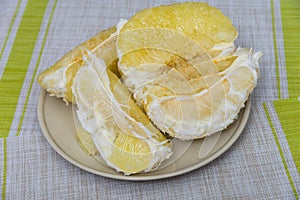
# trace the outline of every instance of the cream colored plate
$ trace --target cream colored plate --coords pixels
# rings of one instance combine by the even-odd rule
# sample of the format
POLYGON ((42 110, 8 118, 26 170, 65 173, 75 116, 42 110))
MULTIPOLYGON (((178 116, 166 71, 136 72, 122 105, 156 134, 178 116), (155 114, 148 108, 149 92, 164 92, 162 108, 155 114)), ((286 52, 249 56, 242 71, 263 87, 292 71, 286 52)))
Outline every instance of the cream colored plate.
POLYGON ((106 177, 125 180, 149 180, 160 179, 180 175, 196 169, 210 162, 215 159, 227 150, 237 139, 242 132, 250 113, 250 101, 246 102, 246 107, 242 109, 237 120, 225 130, 221 133, 217 133, 204 139, 200 139, 192 141, 181 141, 174 139, 173 142, 173 149, 174 153, 171 158, 165 161, 156 171, 128 176, 122 174, 107 166, 103 160, 98 156, 93 157, 88 155, 82 150, 77 141, 75 135, 76 133, 72 109, 72 105, 66 106, 65 102, 54 97, 50 97, 43 89, 40 93, 38 104, 38 117, 42 131, 50 144, 60 155, 71 163, 89 172, 106 177))

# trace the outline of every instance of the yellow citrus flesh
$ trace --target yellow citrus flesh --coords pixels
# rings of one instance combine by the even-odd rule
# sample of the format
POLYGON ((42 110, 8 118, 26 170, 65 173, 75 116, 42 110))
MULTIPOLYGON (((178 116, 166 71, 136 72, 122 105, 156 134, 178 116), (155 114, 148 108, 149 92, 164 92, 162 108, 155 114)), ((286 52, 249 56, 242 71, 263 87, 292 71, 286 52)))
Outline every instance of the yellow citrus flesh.
MULTIPOLYGON (((161 6, 141 11, 136 14, 126 23, 120 33, 135 29, 156 28, 162 28, 175 31, 176 32, 189 37, 200 45, 205 49, 211 49, 215 44, 233 42, 237 37, 237 31, 233 26, 231 20, 223 15, 221 11, 205 3, 195 2, 190 2, 186 3, 183 3, 161 6)), ((120 43, 123 43, 123 39, 121 35, 120 39, 120 43)), ((178 43, 179 41, 172 41, 178 43)))
POLYGON ((244 105, 255 86, 259 75, 258 63, 261 53, 254 53, 249 49, 237 48, 233 43, 238 34, 229 18, 223 15, 221 11, 205 3, 195 2, 189 2, 157 7, 141 11, 136 14, 128 21, 117 26, 101 32, 87 41, 78 46, 51 67, 40 74, 38 78, 38 83, 51 94, 62 98, 67 102, 76 103, 78 107, 77 114, 80 124, 77 130, 77 138, 82 149, 90 155, 94 155, 99 152, 108 165, 126 175, 154 170, 166 159, 171 156, 171 143, 162 132, 174 137, 185 140, 201 138, 224 129, 236 119, 239 111, 244 105))
POLYGON ((223 15, 221 11, 204 3, 190 2, 157 7, 141 11, 132 17, 119 31, 119 35, 117 45, 119 52, 119 69, 123 77, 126 84, 132 91, 136 88, 141 88, 140 85, 145 83, 146 79, 150 77, 166 74, 165 80, 151 80, 152 84, 159 85, 178 94, 192 93, 206 89, 217 80, 217 76, 211 76, 211 74, 215 74, 229 66, 225 61, 229 62, 233 60, 217 61, 213 61, 209 52, 218 52, 215 56, 221 53, 223 49, 212 49, 217 45, 227 44, 232 44, 237 36, 237 32, 233 26, 229 18, 223 15), (170 85, 170 80, 178 83, 175 85, 170 85), (181 91, 177 88, 181 86, 181 91), (209 74, 209 77, 204 77, 209 74))
POLYGON ((136 104, 132 98, 131 94, 127 88, 114 73, 107 69, 105 63, 93 55, 89 55, 83 67, 78 72, 74 80, 73 91, 78 107, 77 115, 83 127, 91 133, 94 143, 103 159, 112 167, 121 172, 127 174, 131 174, 144 171, 149 171, 157 168, 162 161, 171 155, 171 149, 170 142, 150 121, 140 108, 136 104))
POLYGON ((217 9, 205 3, 190 2, 157 7, 139 12, 125 23, 120 25, 118 30, 119 34, 117 44, 119 60, 118 67, 124 82, 134 95, 136 102, 144 109, 148 116, 157 127, 170 135, 184 140, 204 137, 227 127, 236 118, 239 111, 243 106, 249 95, 255 86, 258 76, 258 61, 260 54, 255 54, 249 49, 236 48, 233 43, 237 36, 237 32, 230 20, 217 9))
MULTIPOLYGON (((82 65, 83 61, 83 56, 87 55, 87 51, 94 52, 97 56, 101 57, 106 61, 108 66, 112 62, 117 58, 115 47, 116 37, 110 38, 113 33, 115 33, 116 29, 115 27, 108 29, 100 32, 88 40, 79 45, 69 52, 58 61, 52 66, 41 73, 39 75, 37 79, 42 88, 46 89, 49 93, 58 97, 62 97, 65 101, 73 103, 73 97, 71 89, 74 77, 82 65), (61 71, 59 76, 56 74, 60 69, 61 71), (114 45, 109 44, 113 43, 114 45), (57 83, 61 82, 61 84, 57 83), (64 79, 64 81, 61 80, 64 79)), ((116 68, 112 68, 113 72, 117 72, 116 68)))

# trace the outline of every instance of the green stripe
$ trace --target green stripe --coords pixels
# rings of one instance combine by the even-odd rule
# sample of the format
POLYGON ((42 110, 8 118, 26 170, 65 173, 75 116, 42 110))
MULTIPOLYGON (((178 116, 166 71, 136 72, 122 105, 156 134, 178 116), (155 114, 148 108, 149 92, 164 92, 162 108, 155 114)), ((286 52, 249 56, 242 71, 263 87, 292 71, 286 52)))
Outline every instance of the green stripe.
POLYGON ((275 57, 276 71, 277 88, 278 98, 281 99, 281 95, 280 78, 279 68, 278 59, 278 52, 277 43, 276 30, 275 19, 274 15, 275 17, 274 10, 275 10, 274 5, 274 0, 271 0, 272 19, 272 25, 273 39, 274 53, 275 57))
POLYGON ((6 197, 6 182, 7 166, 7 151, 6 138, 4 138, 3 141, 3 156, 4 154, 3 163, 3 175, 2 179, 3 177, 2 184, 2 199, 4 200, 6 197))
POLYGON ((300 123, 300 103, 298 99, 288 99, 286 100, 280 100, 274 101, 274 106, 280 122, 288 143, 296 166, 299 173, 300 173, 300 147, 299 143, 300 139, 300 131, 299 127, 300 123))
POLYGON ((300 95, 300 55, 300 36, 299 38, 300 30, 300 4, 299 0, 280 0, 281 8, 282 22, 284 41, 285 56, 288 84, 289 97, 293 98, 298 98, 300 95))
POLYGON ((36 42, 45 11, 47 6, 48 0, 28 0, 27 5, 24 12, 12 49, 5 68, 2 75, 2 79, 0 81, 0 125, 0 139, 8 136, 10 129, 14 116, 18 102, 21 91, 30 62, 32 55, 36 42))
POLYGON ((20 132, 24 118, 28 103, 29 99, 29 95, 30 95, 35 78, 39 64, 40 64, 41 57, 43 53, 45 44, 46 42, 46 38, 47 38, 50 26, 54 12, 55 8, 56 8, 57 0, 55 0, 50 16, 47 26, 45 34, 42 45, 41 50, 39 54, 38 58, 34 71, 30 84, 29 88, 27 92, 26 99, 22 112, 21 118, 19 123, 18 128, 16 135, 17 137, 20 133, 20 132))
POLYGON ((272 133, 275 139, 276 144, 279 151, 280 156, 283 164, 291 186, 295 197, 297 199, 299 199, 296 189, 287 166, 286 161, 283 154, 283 151, 279 142, 279 140, 275 129, 272 121, 268 110, 267 107, 266 103, 263 103, 263 105, 264 111, 267 117, 270 127, 271 127, 272 133))
POLYGON ((21 0, 19 0, 17 6, 13 15, 13 17, 9 27, 8 32, 6 36, 2 47, 0 53, 0 61, 2 57, 2 56, 8 40, 13 24, 14 24, 17 13, 18 13, 21 2, 21 0))

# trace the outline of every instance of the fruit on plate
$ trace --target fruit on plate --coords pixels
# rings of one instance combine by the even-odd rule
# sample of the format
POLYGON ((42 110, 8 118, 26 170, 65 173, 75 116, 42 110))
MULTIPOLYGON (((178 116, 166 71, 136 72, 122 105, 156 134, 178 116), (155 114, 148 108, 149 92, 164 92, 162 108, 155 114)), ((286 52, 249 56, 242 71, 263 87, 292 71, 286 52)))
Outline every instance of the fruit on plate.
POLYGON ((172 153, 171 148, 171 142, 151 123, 147 117, 134 101, 127 87, 122 83, 118 77, 107 68, 105 63, 102 59, 95 56, 96 55, 89 54, 86 59, 84 66, 79 69, 73 81, 72 91, 75 97, 78 108, 77 112, 77 116, 83 128, 90 133, 94 143, 103 159, 107 162, 107 164, 115 169, 128 175, 144 171, 144 172, 151 171, 157 168, 162 161, 170 157, 172 153))
POLYGON ((131 174, 143 171, 150 171, 156 169, 164 159, 168 158, 172 155, 171 142, 151 123, 147 117, 135 103, 126 87, 122 85, 118 76, 117 66, 116 37, 115 28, 111 28, 100 33, 78 46, 67 54, 54 65, 40 74, 38 80, 41 86, 51 94, 57 97, 63 97, 64 101, 78 104, 78 108, 77 112, 80 123, 76 125, 76 137, 82 149, 89 155, 93 156, 99 153, 104 160, 112 167, 117 170, 126 174, 131 174), (115 105, 114 108, 125 109, 125 111, 119 110, 111 110, 112 104, 104 104, 103 100, 112 101, 103 92, 95 91, 99 77, 95 70, 100 67, 103 71, 107 67, 107 79, 102 83, 106 85, 110 85, 117 91, 105 91, 120 99, 114 101, 115 105), (131 119, 127 122, 128 130, 122 130, 114 120, 119 121, 123 119, 131 119), (96 99, 94 94, 102 94, 100 98, 96 99), (94 108, 94 104, 99 105, 99 109, 94 108), (116 119, 110 118, 115 115, 119 116, 116 119), (118 115, 119 113, 128 115, 127 116, 118 115), (97 62, 101 66, 94 66, 97 62), (118 105, 120 100, 123 105, 118 105), (109 125, 109 129, 104 128, 109 125))
POLYGON ((50 94, 59 98, 63 98, 64 101, 74 103, 71 88, 73 81, 73 79, 79 69, 82 65, 83 61, 83 56, 87 55, 87 51, 93 52, 98 56, 103 58, 111 70, 116 73, 118 68, 113 68, 112 66, 116 67, 116 65, 111 63, 116 62, 117 56, 115 45, 116 41, 116 29, 117 28, 113 27, 106 30, 100 32, 88 40, 82 43, 69 52, 65 55, 52 66, 41 73, 39 75, 37 80, 43 89, 47 90, 50 94))
POLYGON ((156 170, 163 161, 172 155, 171 142, 166 135, 184 140, 201 138, 223 130, 235 120, 256 85, 259 74, 258 64, 261 53, 254 53, 252 49, 237 47, 234 42, 238 34, 229 18, 223 15, 221 11, 205 3, 195 2, 189 2, 156 7, 140 11, 127 21, 123 20, 115 27, 102 31, 90 39, 75 48, 51 67, 40 74, 37 82, 52 95, 77 105, 76 113, 79 123, 76 136, 83 150, 90 155, 100 154, 107 164, 118 171, 126 175, 156 170))
POLYGON ((207 136, 224 129, 234 121, 256 84, 259 74, 258 61, 262 53, 255 53, 250 49, 236 47, 233 42, 237 37, 237 32, 229 18, 223 15, 221 11, 205 3, 192 2, 155 7, 140 11, 127 21, 121 21, 118 27, 117 49, 119 60, 118 67, 123 80, 132 93, 138 105, 142 107, 152 122, 162 131, 173 137, 185 140, 201 138, 207 136))

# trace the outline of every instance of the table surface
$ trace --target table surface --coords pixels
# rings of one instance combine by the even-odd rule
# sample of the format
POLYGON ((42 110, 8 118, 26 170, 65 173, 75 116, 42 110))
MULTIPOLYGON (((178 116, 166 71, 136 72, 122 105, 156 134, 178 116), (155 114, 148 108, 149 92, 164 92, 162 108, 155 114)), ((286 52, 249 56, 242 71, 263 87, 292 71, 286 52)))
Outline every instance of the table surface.
POLYGON ((252 102, 250 118, 241 136, 227 152, 206 166, 181 176, 161 180, 140 182, 121 181, 106 178, 89 173, 71 164, 54 151, 41 132, 37 117, 37 105, 40 88, 36 81, 37 74, 49 67, 71 49, 103 29, 113 26, 122 18, 128 18, 141 9, 177 2, 164 0, 146 1, 114 0, 106 1, 90 0, 86 1, 56 0, 0 0, 0 83, 0 179, 2 198, 7 199, 202 199, 299 199, 300 189, 300 104, 299 100, 300 92, 300 41, 298 37, 300 30, 300 3, 296 0, 241 0, 207 1, 231 18, 240 35, 235 44, 244 47, 251 47, 256 51, 263 51, 260 63, 261 76, 255 89, 251 96, 252 102))

